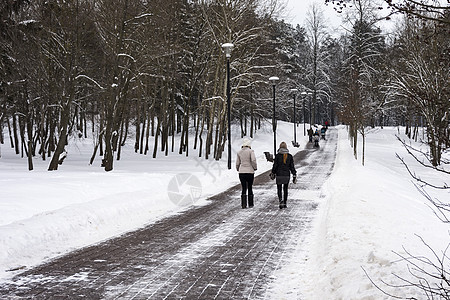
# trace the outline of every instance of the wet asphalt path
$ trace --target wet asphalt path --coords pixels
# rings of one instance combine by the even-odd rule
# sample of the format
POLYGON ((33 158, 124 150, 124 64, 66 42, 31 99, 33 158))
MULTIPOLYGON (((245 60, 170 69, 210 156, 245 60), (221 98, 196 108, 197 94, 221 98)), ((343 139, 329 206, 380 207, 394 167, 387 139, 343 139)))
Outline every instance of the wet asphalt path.
POLYGON ((12 282, 0 286, 0 299, 239 299, 266 299, 272 273, 290 258, 291 252, 289 244, 303 240, 311 229, 311 222, 316 213, 320 188, 333 169, 337 146, 337 130, 330 128, 327 133, 327 141, 321 140, 320 147, 315 148, 310 144, 295 156, 298 179, 297 185, 290 184, 288 209, 279 210, 275 182, 268 179, 268 171, 254 179, 255 207, 250 209, 240 209, 240 186, 234 187, 211 198, 211 203, 205 206, 192 208, 181 214, 166 218, 140 230, 76 251, 16 276, 12 282))

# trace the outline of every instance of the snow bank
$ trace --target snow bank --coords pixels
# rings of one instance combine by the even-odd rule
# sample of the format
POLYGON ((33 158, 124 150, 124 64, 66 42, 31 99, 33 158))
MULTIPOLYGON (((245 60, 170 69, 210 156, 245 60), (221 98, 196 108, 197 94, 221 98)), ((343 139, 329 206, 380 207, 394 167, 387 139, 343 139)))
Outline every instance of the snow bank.
MULTIPOLYGON (((397 296, 419 295, 417 290, 405 288, 401 289, 388 287, 382 281, 395 285, 404 284, 392 274, 411 280, 406 264, 396 253, 406 256, 405 249, 416 255, 432 255, 416 235, 423 237, 438 252, 443 251, 449 242, 448 227, 435 217, 427 202, 414 186, 405 168, 396 157, 394 153, 399 153, 419 173, 436 178, 439 174, 432 174, 412 161, 395 137, 397 129, 387 128, 367 136, 366 163, 363 168, 361 160, 355 161, 345 127, 340 127, 337 159, 334 172, 324 186, 322 192, 325 196, 320 205, 320 212, 315 224, 315 228, 305 247, 309 257, 305 264, 305 276, 300 279, 305 299, 384 299, 390 299, 376 288, 365 274, 385 291, 397 296)), ((441 200, 449 199, 447 190, 436 194, 441 200)))

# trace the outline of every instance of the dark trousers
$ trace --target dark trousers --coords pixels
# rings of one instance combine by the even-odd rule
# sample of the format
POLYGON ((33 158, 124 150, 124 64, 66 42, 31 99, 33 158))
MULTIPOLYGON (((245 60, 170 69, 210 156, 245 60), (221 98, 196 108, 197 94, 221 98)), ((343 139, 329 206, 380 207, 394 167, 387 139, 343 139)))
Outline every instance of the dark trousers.
POLYGON ((248 195, 253 195, 252 187, 254 179, 254 174, 248 173, 240 173, 239 176, 242 188, 242 195, 246 195, 248 189, 248 195))
POLYGON ((278 197, 281 202, 282 198, 286 203, 288 195, 288 184, 277 184, 277 187, 278 197), (284 193, 284 199, 282 196, 282 189, 284 193))

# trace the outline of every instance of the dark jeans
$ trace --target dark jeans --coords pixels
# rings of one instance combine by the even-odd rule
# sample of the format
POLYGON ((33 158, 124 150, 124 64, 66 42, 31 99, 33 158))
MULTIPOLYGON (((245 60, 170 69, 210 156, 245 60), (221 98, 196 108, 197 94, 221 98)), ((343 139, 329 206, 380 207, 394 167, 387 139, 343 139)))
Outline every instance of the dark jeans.
POLYGON ((248 190, 248 195, 253 195, 252 187, 254 179, 254 174, 248 173, 240 173, 239 176, 242 188, 242 195, 246 195, 247 193, 247 188, 248 190))
POLYGON ((280 201, 283 199, 285 201, 287 201, 288 193, 288 184, 277 184, 277 187, 278 197, 280 201), (283 189, 284 194, 284 198, 282 198, 282 191, 283 189))

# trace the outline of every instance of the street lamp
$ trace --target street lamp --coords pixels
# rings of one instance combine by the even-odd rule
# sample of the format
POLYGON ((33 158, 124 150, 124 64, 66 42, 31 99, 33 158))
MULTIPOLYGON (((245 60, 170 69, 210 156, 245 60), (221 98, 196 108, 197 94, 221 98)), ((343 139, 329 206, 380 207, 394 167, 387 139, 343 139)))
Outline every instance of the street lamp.
POLYGON ((227 98, 227 111, 228 133, 228 169, 231 169, 231 97, 230 88, 231 90, 230 83, 230 60, 232 48, 235 46, 231 43, 225 43, 221 46, 224 50, 226 56, 227 62, 227 86, 226 90, 227 98))
MULTIPOLYGON (((312 127, 312 122, 311 124, 312 118, 312 100, 311 98, 313 97, 309 97, 309 118, 310 130, 312 127)), ((308 96, 312 95, 312 92, 308 92, 308 96)))
POLYGON ((302 107, 303 105, 303 116, 304 132, 304 136, 306 136, 306 125, 304 124, 306 124, 305 120, 306 122, 305 113, 305 98, 308 94, 308 93, 304 91, 300 94, 303 96, 302 107))
POLYGON ((273 124, 274 142, 274 152, 273 156, 275 159, 276 151, 276 126, 275 107, 275 91, 276 83, 279 79, 278 77, 274 76, 273 76, 269 78, 269 80, 272 84, 273 88, 273 124))
POLYGON ((295 147, 299 147, 299 146, 296 140, 296 125, 297 127, 296 120, 296 92, 298 92, 298 89, 294 89, 296 88, 292 89, 291 88, 291 92, 293 92, 293 101, 294 99, 293 105, 294 103, 293 107, 294 111, 293 115, 294 129, 294 141, 293 146, 295 147))

